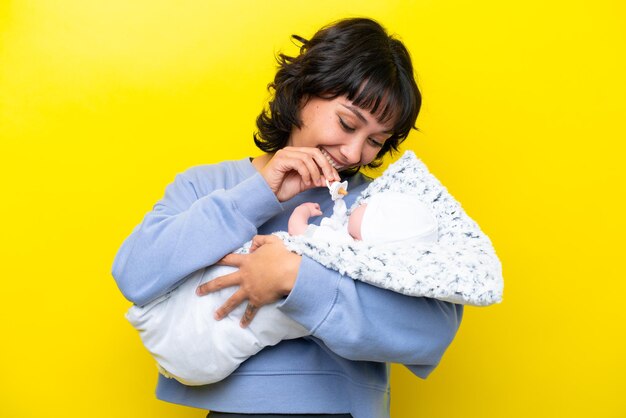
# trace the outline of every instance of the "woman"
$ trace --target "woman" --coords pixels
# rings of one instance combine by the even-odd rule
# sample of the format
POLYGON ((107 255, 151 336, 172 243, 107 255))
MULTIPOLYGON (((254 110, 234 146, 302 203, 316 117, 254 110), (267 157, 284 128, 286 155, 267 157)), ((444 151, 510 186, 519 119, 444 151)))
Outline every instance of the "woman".
POLYGON ((223 381, 208 386, 188 387, 160 376, 156 395, 162 400, 211 410, 210 417, 228 416, 269 417, 280 414, 311 417, 331 413, 339 417, 376 418, 389 416, 388 362, 404 363, 415 374, 424 378, 433 370, 457 331, 462 315, 462 307, 433 299, 409 297, 352 280, 309 259, 289 252, 279 239, 266 234, 287 228, 288 217, 294 208, 305 201, 318 202, 326 217, 333 209, 324 181, 348 178, 351 194, 345 198, 349 206, 370 180, 358 172, 359 167, 372 164, 406 138, 415 123, 422 99, 414 80, 410 58, 402 43, 388 36, 382 26, 368 19, 348 19, 319 30, 310 41, 297 37, 303 44, 298 57, 279 56, 279 68, 273 84, 274 98, 258 118, 255 142, 266 153, 258 157, 193 168, 177 176, 162 198, 122 245, 112 271, 124 296, 140 306, 160 296, 196 270, 219 262, 239 268, 237 272, 215 279, 198 289, 199 297, 217 289, 233 286, 233 296, 215 313, 218 320, 242 303, 248 303, 242 326, 249 324, 260 306, 282 299, 280 309, 307 329, 313 336, 284 342, 257 353, 223 381), (228 254, 254 237, 259 248, 250 255, 228 254))

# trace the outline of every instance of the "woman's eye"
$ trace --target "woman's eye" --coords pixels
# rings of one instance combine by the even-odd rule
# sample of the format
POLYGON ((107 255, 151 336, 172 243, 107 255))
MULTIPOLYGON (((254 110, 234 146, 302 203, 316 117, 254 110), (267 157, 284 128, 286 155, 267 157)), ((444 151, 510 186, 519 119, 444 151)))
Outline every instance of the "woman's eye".
POLYGON ((368 138, 369 143, 373 146, 380 148, 384 147, 383 146, 383 143, 379 142, 372 138, 368 138))
POLYGON ((350 126, 340 117, 339 116, 339 121, 341 126, 345 131, 349 132, 353 132, 356 130, 355 128, 350 126))

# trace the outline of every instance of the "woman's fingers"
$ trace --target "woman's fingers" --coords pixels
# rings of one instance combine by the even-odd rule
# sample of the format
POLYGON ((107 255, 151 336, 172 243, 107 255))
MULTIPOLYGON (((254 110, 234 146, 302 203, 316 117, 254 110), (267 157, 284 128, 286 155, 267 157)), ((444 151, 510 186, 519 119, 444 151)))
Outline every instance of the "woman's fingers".
POLYGON ((257 248, 263 245, 271 243, 275 243, 282 240, 276 236, 274 235, 257 235, 255 236, 254 236, 252 241, 256 246, 257 248))
POLYGON ((305 154, 309 156, 316 166, 321 170, 320 177, 323 183, 319 186, 325 186, 325 180, 332 181, 337 181, 341 179, 336 169, 332 166, 328 160, 323 154, 320 149, 312 147, 302 147, 293 149, 305 154))
MULTIPOLYGON (((322 170, 324 175, 324 180, 334 181, 339 181, 340 177, 337 171, 330 163, 320 150, 316 148, 309 148, 316 163, 322 170)), ((325 185, 325 182, 322 186, 325 185)))
POLYGON ((219 320, 223 318, 244 302, 248 301, 246 311, 241 321, 241 326, 246 327, 252 321, 260 307, 276 301, 289 294, 295 283, 301 261, 301 257, 289 251, 285 246, 281 239, 273 235, 258 235, 253 238, 253 245, 257 245, 257 250, 249 254, 228 254, 219 263, 239 267, 237 271, 214 279, 201 285, 196 289, 196 293, 200 296, 231 286, 240 286, 235 292, 215 313, 215 318, 219 320))
POLYGON ((248 298, 245 293, 242 289, 238 289, 220 308, 218 308, 214 314, 215 320, 220 320, 227 316, 231 312, 241 304, 248 298))
MULTIPOLYGON (((305 147, 299 148, 284 148, 276 153, 275 158, 279 158, 283 159, 283 163, 292 169, 298 172, 303 182, 308 186, 314 185, 320 188, 325 182, 322 173, 326 171, 324 166, 319 164, 318 161, 323 162, 320 158, 315 158, 316 154, 323 157, 320 151, 315 148, 305 147)), ((326 165, 330 166, 327 160, 326 165)))
POLYGON ((340 180, 337 171, 326 158, 319 149, 311 147, 285 147, 275 153, 268 163, 261 170, 261 174, 280 201, 288 200, 297 194, 312 187, 323 187, 327 181, 340 180))
POLYGON ((253 237, 249 251, 251 253, 256 250, 260 247, 266 244, 274 242, 281 239, 274 235, 257 235, 253 237))
MULTIPOLYGON (((234 293, 220 308, 218 308, 214 314, 215 320, 221 320, 229 314, 246 300, 246 296, 243 291, 240 290, 234 293)), ((240 326, 245 328, 251 323, 260 307, 249 301, 243 316, 240 321, 240 326)))
MULTIPOLYGON (((197 296, 203 296, 209 293, 217 291, 224 288, 239 285, 241 282, 239 271, 216 278, 199 286, 196 290, 197 296)), ((240 288, 232 295, 215 311, 214 316, 216 320, 221 320, 245 301, 249 298, 247 294, 242 288, 240 288)), ((258 307, 249 302, 248 307, 241 321, 241 326, 244 327, 250 323, 256 314, 258 307)), ((230 254, 233 255, 240 255, 238 254, 230 254)))
POLYGON ((225 256, 216 263, 216 265, 222 265, 236 267, 240 266, 243 261, 245 257, 245 255, 243 254, 231 253, 225 256))
POLYGON ((203 296, 209 293, 213 292, 229 287, 235 286, 240 284, 240 276, 239 271, 235 271, 235 272, 219 277, 200 285, 196 289, 196 294, 199 296, 203 296))
POLYGON ((314 158, 308 158, 306 152, 300 161, 301 163, 298 167, 297 171, 308 186, 312 185, 316 187, 320 187, 324 184, 324 180, 322 176, 322 172, 319 167, 316 163, 314 158))
POLYGON ((253 319, 258 311, 259 307, 249 302, 247 306, 243 317, 240 322, 241 327, 247 327, 253 319))
POLYGON ((312 168, 310 164, 307 164, 307 160, 298 158, 292 160, 290 164, 293 170, 297 172, 302 182, 308 188, 312 187, 316 187, 320 180, 320 174, 318 168, 312 168))

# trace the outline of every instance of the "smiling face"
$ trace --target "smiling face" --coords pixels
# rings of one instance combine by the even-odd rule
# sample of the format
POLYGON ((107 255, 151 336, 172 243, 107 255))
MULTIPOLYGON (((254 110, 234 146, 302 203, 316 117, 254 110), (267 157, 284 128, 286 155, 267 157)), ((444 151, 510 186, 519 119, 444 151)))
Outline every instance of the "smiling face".
POLYGON ((312 97, 305 103, 300 112, 301 128, 294 127, 292 131, 287 145, 297 147, 318 147, 329 161, 339 172, 353 167, 367 165, 375 159, 386 140, 390 138, 392 133, 392 123, 382 124, 370 112, 356 106, 344 95, 333 99, 325 99, 317 97, 312 97))

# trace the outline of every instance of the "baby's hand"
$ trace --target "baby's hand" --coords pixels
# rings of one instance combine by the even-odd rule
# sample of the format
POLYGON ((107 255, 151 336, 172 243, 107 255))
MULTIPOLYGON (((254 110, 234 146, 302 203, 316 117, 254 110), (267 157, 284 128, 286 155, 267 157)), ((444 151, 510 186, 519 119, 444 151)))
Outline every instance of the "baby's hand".
POLYGON ((303 215, 306 215, 308 221, 308 218, 322 215, 323 214, 318 203, 311 202, 307 202, 300 205, 294 209, 294 214, 298 211, 302 211, 303 215))
POLYGON ((307 202, 296 207, 289 218, 288 227, 288 231, 290 235, 301 235, 306 231, 309 218, 322 215, 319 204, 312 202, 307 202))

